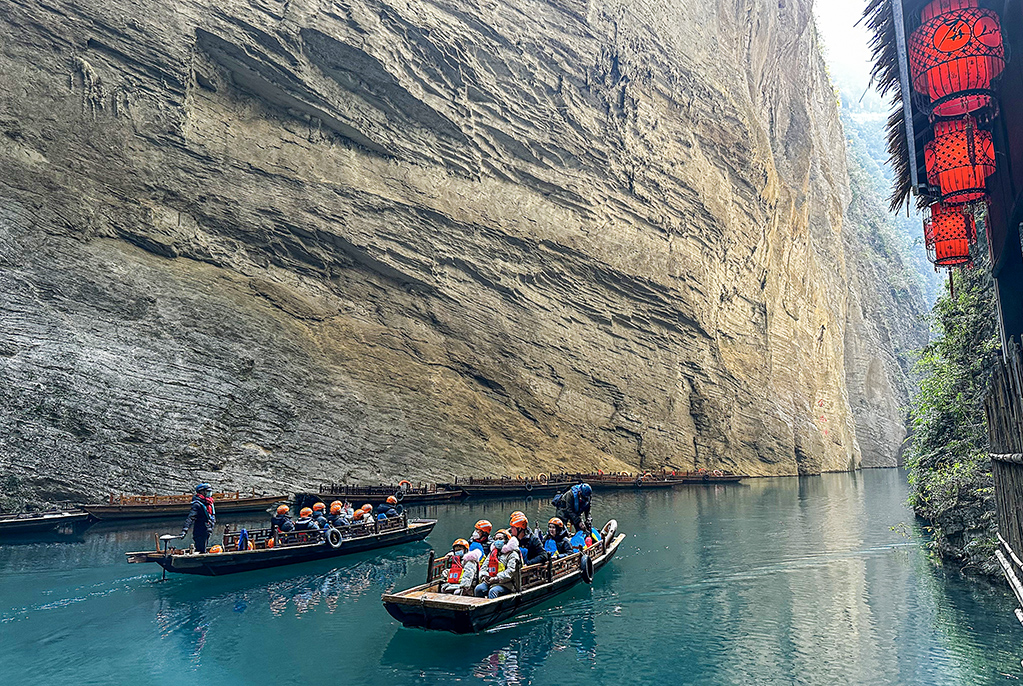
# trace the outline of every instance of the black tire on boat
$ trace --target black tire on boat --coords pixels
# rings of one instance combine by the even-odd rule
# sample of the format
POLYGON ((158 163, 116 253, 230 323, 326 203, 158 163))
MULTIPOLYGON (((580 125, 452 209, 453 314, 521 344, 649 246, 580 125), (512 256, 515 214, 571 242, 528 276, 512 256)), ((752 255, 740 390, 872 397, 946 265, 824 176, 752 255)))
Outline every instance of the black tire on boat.
POLYGON ((340 548, 343 542, 343 537, 340 531, 334 528, 329 528, 326 534, 326 538, 328 545, 335 550, 340 548))
POLYGON ((395 493, 395 497, 398 502, 400 502, 404 500, 405 494, 404 490, 400 489, 395 493))
POLYGON ((593 563, 591 559, 588 555, 583 555, 580 559, 580 571, 582 576, 582 580, 587 584, 591 584, 594 576, 593 563))
POLYGON ((525 487, 526 492, 530 492, 533 490, 533 486, 531 482, 526 482, 525 487))
POLYGON ((404 514, 405 510, 404 506, 399 504, 399 505, 395 506, 395 510, 399 515, 404 514))

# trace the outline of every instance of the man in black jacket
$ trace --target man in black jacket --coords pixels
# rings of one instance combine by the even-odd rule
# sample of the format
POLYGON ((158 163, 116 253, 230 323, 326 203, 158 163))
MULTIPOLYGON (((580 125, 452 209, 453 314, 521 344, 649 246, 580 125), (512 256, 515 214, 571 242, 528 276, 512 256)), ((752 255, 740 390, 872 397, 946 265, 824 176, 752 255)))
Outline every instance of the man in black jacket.
POLYGON ((396 509, 398 502, 395 496, 388 496, 385 502, 377 506, 374 512, 375 515, 378 519, 382 514, 387 518, 400 516, 396 509))
POLYGON ((198 553, 205 553, 207 549, 207 544, 215 525, 215 510, 212 495, 212 486, 207 483, 202 483, 196 486, 196 493, 193 497, 190 510, 182 528, 181 537, 185 537, 189 528, 193 526, 193 542, 198 553))
POLYGON ((524 514, 517 512, 511 517, 509 529, 510 534, 519 540, 519 549, 526 566, 548 561, 549 556, 539 536, 534 533, 529 529, 528 520, 524 514))

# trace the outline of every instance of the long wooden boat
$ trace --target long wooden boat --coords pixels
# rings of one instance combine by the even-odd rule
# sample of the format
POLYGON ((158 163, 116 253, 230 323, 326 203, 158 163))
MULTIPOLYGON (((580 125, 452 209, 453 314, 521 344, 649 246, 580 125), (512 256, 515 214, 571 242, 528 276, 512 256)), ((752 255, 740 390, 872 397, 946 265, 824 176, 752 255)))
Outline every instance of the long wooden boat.
POLYGON ((77 510, 57 510, 45 512, 0 515, 0 535, 18 535, 42 533, 53 533, 63 535, 73 535, 81 532, 94 521, 88 512, 77 510))
POLYGON ((735 474, 724 472, 710 472, 698 473, 688 473, 682 477, 682 483, 687 484, 702 484, 739 483, 748 476, 744 475, 735 474))
POLYGON ((676 479, 667 474, 649 472, 633 474, 624 472, 614 473, 579 474, 571 476, 570 483, 588 483, 594 491, 638 489, 666 489, 671 488, 682 483, 681 479, 676 479))
MULTIPOLYGON (((186 516, 191 505, 192 494, 166 495, 116 495, 111 494, 106 504, 89 504, 79 506, 95 518, 103 521, 186 516)), ((267 511, 272 505, 289 500, 287 495, 245 494, 240 492, 213 493, 217 514, 267 511)))
POLYGON ((337 529, 331 529, 327 538, 320 532, 296 532, 284 534, 266 529, 248 531, 253 548, 248 550, 238 550, 239 532, 225 532, 222 547, 225 552, 209 552, 200 554, 187 550, 170 549, 126 553, 128 563, 158 563, 165 571, 210 576, 216 576, 311 561, 423 540, 428 536, 436 524, 436 520, 407 518, 402 516, 368 524, 355 524, 337 529))
POLYGON ((592 581, 592 575, 614 556, 626 535, 617 533, 617 523, 612 519, 605 527, 603 539, 586 550, 548 562, 521 568, 516 582, 516 592, 494 599, 460 596, 440 593, 440 586, 446 578, 450 558, 431 559, 426 583, 398 593, 382 595, 382 601, 388 613, 406 627, 445 631, 461 634, 477 633, 566 591, 581 581, 592 581))
POLYGON ((374 485, 326 484, 320 486, 317 492, 302 492, 294 494, 295 509, 310 506, 318 501, 327 503, 335 499, 349 500, 356 508, 364 502, 378 503, 393 495, 404 505, 457 501, 467 496, 461 489, 451 489, 439 484, 424 484, 414 485, 404 482, 394 485, 374 485))
POLYGON ((446 489, 459 489, 470 497, 522 497, 554 494, 566 490, 572 486, 574 482, 549 480, 542 475, 538 477, 523 478, 519 477, 481 478, 467 478, 457 479, 452 483, 438 484, 446 489))

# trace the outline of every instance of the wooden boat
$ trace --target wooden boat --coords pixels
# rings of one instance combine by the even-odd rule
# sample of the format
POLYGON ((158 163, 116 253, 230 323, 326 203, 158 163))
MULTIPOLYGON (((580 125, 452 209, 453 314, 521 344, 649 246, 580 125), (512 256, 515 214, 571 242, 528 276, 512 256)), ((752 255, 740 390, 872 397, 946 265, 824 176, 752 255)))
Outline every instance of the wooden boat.
POLYGON ((694 472, 688 472, 682 475, 682 483, 687 484, 703 484, 726 483, 739 483, 748 476, 736 474, 719 470, 712 471, 694 472))
POLYGON ((456 478, 455 482, 439 485, 449 490, 459 489, 470 497, 522 497, 554 494, 566 490, 576 482, 550 480, 544 474, 537 477, 522 478, 524 477, 476 478, 470 477, 460 479, 456 478))
POLYGON ((248 532, 253 549, 237 551, 240 532, 225 532, 222 545, 225 552, 209 552, 200 554, 187 550, 170 549, 126 553, 128 563, 157 563, 167 571, 180 573, 216 576, 323 559, 426 539, 436 524, 436 520, 412 519, 403 516, 367 524, 356 524, 328 531, 326 538, 320 531, 283 533, 262 529, 248 532))
MULTIPOLYGON (((107 503, 83 505, 79 506, 94 517, 102 521, 168 517, 186 517, 192 501, 192 494, 168 495, 116 495, 111 494, 107 503)), ((289 497, 285 495, 245 494, 237 492, 213 493, 216 512, 220 514, 250 512, 261 512, 278 503, 287 501, 289 497)))
POLYGON ((51 533, 62 535, 73 535, 81 532, 94 521, 88 512, 75 509, 71 510, 57 510, 34 513, 24 513, 5 515, 0 515, 0 535, 46 534, 51 533))
POLYGON ((296 493, 294 500, 296 510, 320 502, 328 503, 334 499, 349 500, 356 508, 365 502, 378 503, 382 502, 389 496, 394 496, 404 505, 457 501, 467 496, 461 489, 450 489, 438 484, 427 484, 413 485, 406 481, 395 485, 379 485, 375 486, 342 484, 321 485, 317 493, 296 493))
POLYGON ((440 586, 445 580, 450 559, 446 556, 438 560, 431 559, 425 584, 398 593, 382 595, 382 600, 387 612, 406 627, 446 631, 462 634, 479 632, 567 590, 581 581, 592 582, 592 575, 613 557, 626 535, 617 533, 617 523, 612 519, 604 528, 603 539, 586 550, 548 562, 520 568, 516 583, 516 592, 494 599, 460 596, 440 593, 440 586))
POLYGON ((611 490, 642 489, 667 489, 681 484, 683 480, 672 477, 670 473, 653 473, 649 472, 632 474, 627 472, 611 473, 579 474, 570 475, 569 482, 574 483, 588 483, 594 491, 611 490))

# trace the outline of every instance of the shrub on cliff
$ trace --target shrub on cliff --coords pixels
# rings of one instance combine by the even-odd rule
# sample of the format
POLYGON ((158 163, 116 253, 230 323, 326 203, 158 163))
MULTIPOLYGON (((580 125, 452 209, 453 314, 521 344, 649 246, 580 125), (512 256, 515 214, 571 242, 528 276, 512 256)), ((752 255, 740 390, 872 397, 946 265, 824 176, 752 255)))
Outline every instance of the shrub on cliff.
POLYGON ((917 369, 921 376, 920 389, 913 399, 911 410, 912 439, 907 461, 912 489, 911 502, 917 514, 932 522, 935 546, 942 558, 963 563, 963 568, 995 575, 1000 571, 993 555, 996 546, 993 485, 988 454, 988 441, 983 400, 993 361, 993 353, 999 346, 994 289, 987 264, 979 264, 975 269, 958 271, 954 277, 954 297, 947 287, 932 310, 932 342, 920 351, 917 369))

